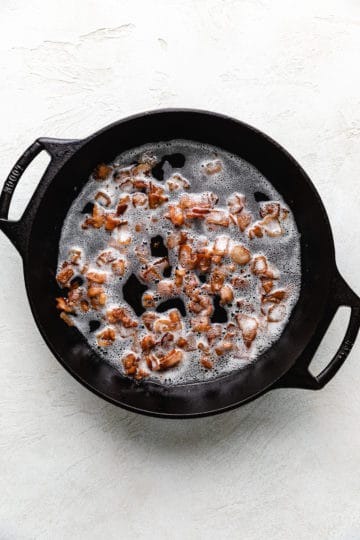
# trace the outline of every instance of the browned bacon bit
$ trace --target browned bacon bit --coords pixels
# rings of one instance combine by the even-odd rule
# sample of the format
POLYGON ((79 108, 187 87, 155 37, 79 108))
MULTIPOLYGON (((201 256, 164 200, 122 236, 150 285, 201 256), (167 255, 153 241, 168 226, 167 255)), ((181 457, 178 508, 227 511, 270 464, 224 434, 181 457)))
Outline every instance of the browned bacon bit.
POLYGON ((176 309, 174 309, 169 312, 169 318, 172 324, 173 325, 172 330, 176 331, 177 330, 181 330, 182 328, 182 326, 180 314, 178 310, 176 309))
POLYGON ((116 260, 116 255, 110 251, 105 251, 101 253, 100 254, 96 260, 96 264, 100 267, 101 267, 110 263, 116 260))
POLYGON ((175 226, 180 226, 184 224, 184 214, 182 210, 179 206, 175 205, 169 205, 168 208, 168 212, 163 216, 165 217, 171 221, 175 226))
POLYGON ((182 244, 179 249, 179 262, 181 266, 187 269, 191 269, 195 268, 197 261, 197 256, 196 252, 194 252, 189 244, 182 244))
POLYGON ((190 297, 191 299, 188 304, 188 309, 193 313, 206 315, 210 315, 213 310, 213 306, 211 300, 208 296, 201 294, 201 291, 199 289, 195 289, 190 297))
POLYGON ((275 218, 278 218, 280 214, 280 204, 275 202, 265 202, 260 205, 260 215, 263 219, 266 216, 271 216, 275 218))
POLYGON ((87 229, 88 227, 92 227, 98 229, 102 227, 104 223, 105 219, 104 212, 102 208, 97 204, 94 204, 92 213, 92 217, 87 217, 82 226, 83 229, 87 229))
POLYGON ((197 193, 186 194, 182 194, 180 198, 179 205, 182 209, 192 209, 196 207, 205 208, 210 209, 214 207, 218 200, 218 196, 211 192, 204 192, 199 194, 197 193))
POLYGON ((212 345, 214 341, 218 340, 221 336, 222 332, 222 325, 218 323, 213 323, 209 329, 206 334, 209 345, 212 345))
POLYGON ((69 303, 73 305, 77 305, 81 299, 83 294, 83 290, 80 288, 78 284, 74 284, 74 285, 70 291, 69 290, 68 297, 69 303))
POLYGON ((184 269, 176 269, 175 272, 175 277, 174 281, 175 287, 179 288, 180 287, 183 285, 183 280, 186 273, 186 270, 184 269))
POLYGON ((183 292, 191 299, 194 289, 200 285, 200 282, 197 276, 194 272, 187 272, 184 279, 185 284, 184 285, 183 292))
POLYGON ((105 180, 110 174, 112 171, 112 167, 109 166, 105 164, 101 164, 97 166, 93 172, 93 176, 96 180, 101 181, 105 180))
POLYGON ((166 332, 162 337, 160 341, 161 347, 165 349, 168 349, 172 344, 174 340, 174 335, 170 332, 166 332))
POLYGON ((59 284, 63 287, 67 286, 69 283, 70 279, 74 276, 74 272, 72 268, 66 267, 57 274, 56 278, 59 284))
POLYGON ((153 331, 154 329, 154 322, 159 318, 157 314, 153 312, 149 311, 148 311, 144 313, 141 318, 145 326, 149 331, 153 331))
POLYGON ((268 263, 266 257, 262 255, 260 255, 253 258, 251 265, 251 270, 253 274, 260 276, 267 277, 268 263))
POLYGON ((139 223, 137 223, 137 225, 136 223, 134 227, 135 231, 135 232, 139 233, 140 232, 143 230, 143 226, 139 223))
POLYGON ((164 189, 150 182, 149 185, 149 195, 148 193, 149 205, 150 209, 154 209, 163 204, 163 203, 168 201, 168 197, 164 194, 164 189))
POLYGON ((213 293, 218 293, 222 287, 224 283, 225 277, 225 273, 222 269, 218 268, 214 268, 211 274, 210 279, 210 283, 211 289, 213 293))
POLYGON ((155 299, 153 294, 149 292, 145 293, 144 292, 142 299, 142 303, 145 308, 154 307, 155 307, 155 299))
POLYGON ((173 349, 170 351, 164 356, 160 359, 160 369, 163 370, 168 369, 175 366, 180 363, 183 357, 183 353, 181 350, 177 349, 173 349))
POLYGON ((204 354, 204 355, 201 356, 200 362, 203 367, 207 369, 211 369, 213 368, 213 364, 211 360, 210 361, 210 357, 204 354))
POLYGON ((142 174, 146 174, 150 172, 153 166, 151 163, 141 163, 132 168, 132 172, 133 176, 137 176, 142 174))
POLYGON ((128 204, 124 203, 123 204, 120 200, 119 202, 116 209, 116 216, 120 216, 124 214, 128 207, 128 204))
POLYGON ((276 290, 269 294, 263 296, 262 298, 262 302, 264 303, 268 302, 275 303, 279 303, 286 298, 286 291, 284 290, 276 290))
POLYGON ((148 198, 146 194, 145 193, 137 192, 133 194, 132 199, 132 203, 134 207, 145 206, 146 206, 148 202, 148 198))
POLYGON ((244 265, 246 264, 250 261, 251 257, 251 253, 250 252, 245 246, 238 244, 233 247, 230 254, 231 259, 236 263, 240 265, 244 265))
POLYGON ((167 255, 166 257, 162 257, 158 259, 156 259, 153 263, 154 266, 156 266, 156 268, 162 271, 169 267, 169 261, 167 255))
POLYGON ((211 161, 203 165, 202 166, 206 174, 211 175, 219 173, 222 171, 222 164, 221 160, 217 159, 212 161, 211 161))
POLYGON ((182 175, 178 174, 173 174, 173 176, 166 181, 166 184, 170 192, 172 192, 181 188, 184 189, 188 189, 190 188, 190 184, 182 175))
POLYGON ((209 348, 204 342, 200 341, 197 345, 197 348, 203 352, 209 354, 210 350, 209 348))
POLYGON ((267 294, 272 290, 273 286, 273 280, 265 278, 261 278, 261 285, 263 290, 265 294, 267 294))
POLYGON ((157 269, 153 266, 147 266, 147 268, 141 272, 139 272, 139 277, 146 283, 148 283, 152 282, 156 280, 161 280, 161 275, 157 269))
POLYGON ((221 356, 226 353, 230 351, 234 348, 234 345, 231 339, 226 339, 224 336, 224 338, 215 348, 215 353, 219 356, 221 356))
POLYGON ((107 311, 106 316, 107 319, 110 324, 114 324, 119 322, 126 328, 135 328, 138 326, 138 322, 132 319, 129 313, 126 309, 121 307, 117 307, 107 311))
POLYGON ((226 211, 220 210, 213 210, 206 216, 205 220, 206 224, 211 225, 215 225, 224 227, 228 227, 230 222, 229 221, 229 216, 226 211))
POLYGON ((259 324, 256 318, 245 314, 240 314, 236 316, 237 322, 242 333, 243 338, 246 348, 250 348, 251 345, 257 334, 257 331, 259 324))
POLYGON ((270 306, 270 307, 267 314, 267 318, 268 322, 278 322, 282 321, 286 314, 286 308, 284 304, 280 304, 276 305, 277 304, 270 306))
POLYGON ((181 336, 180 336, 176 342, 176 345, 181 348, 183 348, 185 349, 188 344, 188 340, 185 338, 181 336))
POLYGON ((82 254, 81 250, 75 249, 71 249, 69 254, 70 256, 70 262, 75 265, 78 265, 79 259, 80 259, 82 254))
POLYGON ((123 357, 122 361, 126 375, 135 375, 137 371, 137 369, 140 359, 133 353, 129 353, 123 357))
POLYGON ((242 289, 248 287, 249 285, 249 280, 243 277, 238 275, 234 275, 231 279, 231 284, 234 288, 238 289, 242 289))
POLYGON ((105 216, 105 229, 108 231, 112 231, 117 227, 119 227, 123 225, 125 225, 129 222, 119 219, 114 213, 110 213, 105 216))
POLYGON ((60 314, 60 318, 69 326, 73 326, 74 324, 73 320, 64 312, 61 312, 60 314))
POLYGON ((86 277, 89 282, 97 283, 98 284, 102 284, 106 282, 107 280, 107 275, 106 273, 102 273, 91 271, 93 272, 87 272, 86 277))
POLYGON ((57 305, 56 306, 57 309, 68 313, 73 313, 74 311, 74 306, 70 304, 67 298, 63 297, 60 297, 56 298, 57 305))
POLYGON ((223 304, 231 303, 234 297, 233 290, 231 286, 229 285, 224 285, 220 290, 220 304, 225 305, 223 304))
POLYGON ((283 235, 283 230, 281 225, 278 219, 271 216, 265 216, 261 223, 263 229, 267 236, 272 237, 279 237, 283 235))
POLYGON ((81 310, 84 312, 88 312, 90 308, 89 303, 85 300, 81 300, 80 305, 81 310))
POLYGON ((254 305, 250 302, 242 298, 238 299, 237 298, 236 303, 237 307, 243 311, 247 311, 252 312, 255 310, 254 305))
POLYGON ((241 232, 244 232, 245 230, 250 224, 252 220, 252 217, 250 213, 246 212, 242 212, 236 216, 237 222, 237 224, 241 232))
POLYGON ((147 264, 149 259, 150 259, 150 250, 147 246, 143 245, 139 246, 134 247, 134 252, 138 259, 141 264, 147 264))
POLYGON ((240 213, 243 209, 245 205, 245 196, 239 193, 234 193, 227 199, 227 204, 229 208, 229 212, 232 214, 236 214, 240 213))
POLYGON ((113 273, 119 276, 123 276, 125 272, 126 268, 126 264, 125 260, 121 259, 119 259, 114 262, 113 262, 111 266, 113 273))
POLYGON ((229 236, 225 235, 220 235, 222 236, 217 236, 214 243, 213 250, 214 255, 218 255, 222 257, 228 255, 228 251, 230 239, 229 236))
POLYGON ((115 340, 116 335, 114 329, 110 327, 107 327, 101 332, 96 336, 98 345, 101 347, 104 347, 111 346, 115 340))
POLYGON ((260 223, 261 222, 257 222, 249 229, 248 234, 249 238, 252 239, 256 237, 263 237, 263 229, 260 223))
POLYGON ((211 327, 210 320, 208 316, 207 316, 200 315, 195 318, 190 319, 191 326, 193 331, 198 332, 207 332, 210 328, 211 327))
POLYGON ((175 291, 174 284, 175 283, 171 280, 165 279, 166 280, 161 280, 157 285, 157 292, 160 296, 165 297, 173 295, 175 291))
POLYGON ((104 206, 108 207, 111 203, 111 199, 109 195, 106 193, 102 191, 98 191, 95 195, 94 199, 104 206))
POLYGON ((156 343, 155 339, 154 338, 151 334, 148 334, 144 336, 141 341, 141 347, 143 351, 148 351, 154 347, 156 343))
POLYGON ((289 210, 288 210, 284 208, 282 208, 281 211, 280 219, 283 220, 287 219, 287 218, 289 214, 289 210))

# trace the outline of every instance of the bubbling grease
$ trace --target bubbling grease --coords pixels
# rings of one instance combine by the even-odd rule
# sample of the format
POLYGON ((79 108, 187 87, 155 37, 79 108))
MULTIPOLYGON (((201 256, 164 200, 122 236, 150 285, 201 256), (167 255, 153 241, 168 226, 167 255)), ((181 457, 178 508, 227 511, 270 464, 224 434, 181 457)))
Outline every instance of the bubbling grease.
MULTIPOLYGON (((212 379, 230 371, 242 368, 268 349, 280 336, 298 299, 301 280, 300 237, 291 211, 282 223, 284 235, 275 239, 266 235, 251 239, 236 227, 226 230, 204 228, 202 221, 195 219, 189 232, 196 242, 204 236, 212 243, 218 235, 228 234, 233 244, 241 244, 249 249, 253 257, 257 255, 265 255, 272 266, 278 269, 280 276, 276 283, 276 289, 285 289, 288 294, 281 307, 287 312, 281 322, 270 322, 265 329, 260 329, 250 348, 245 348, 239 332, 239 349, 236 354, 228 353, 213 359, 213 369, 206 369, 200 364, 201 351, 197 350, 185 353, 182 361, 176 366, 165 371, 152 371, 149 378, 168 384, 175 384, 212 379)), ((167 204, 176 204, 184 191, 166 191, 168 202, 152 210, 145 210, 141 207, 128 209, 126 216, 132 240, 126 255, 127 265, 124 277, 113 276, 106 265, 100 269, 95 262, 100 253, 111 250, 117 258, 120 254, 109 245, 109 232, 101 228, 84 230, 82 226, 86 211, 91 209, 95 194, 100 190, 110 197, 112 202, 106 210, 115 209, 120 193, 119 184, 108 179, 100 183, 91 177, 71 206, 64 222, 59 247, 58 272, 69 255, 69 249, 80 249, 82 254, 82 261, 89 265, 88 270, 107 274, 107 281, 103 286, 107 296, 106 311, 114 307, 122 306, 133 311, 133 318, 139 321, 139 341, 148 331, 124 298, 123 287, 132 275, 137 275, 142 268, 134 251, 134 247, 151 249, 152 239, 159 236, 164 242, 174 231, 174 226, 164 215, 167 204), (133 232, 136 224, 141 224, 142 231, 138 233, 133 232)), ((276 201, 289 210, 280 195, 259 171, 245 160, 212 146, 185 140, 171 141, 145 145, 119 155, 111 165, 124 168, 138 162, 144 154, 155 156, 157 160, 157 176, 160 180, 153 179, 154 183, 166 188, 166 181, 174 174, 179 174, 190 182, 189 194, 214 192, 219 198, 216 208, 226 208, 226 201, 235 191, 246 196, 246 208, 253 216, 253 221, 259 220, 259 192, 263 200, 276 201), (220 160, 221 169, 207 173, 205 164, 220 160), (177 155, 174 163, 166 157, 177 155)), ((121 358, 131 350, 132 341, 130 337, 117 337, 111 347, 99 347, 96 337, 100 331, 109 326, 103 311, 91 309, 87 312, 77 312, 75 316, 70 315, 72 322, 101 357, 123 372, 121 358)), ((246 307, 239 308, 235 300, 240 298, 253 305, 255 314, 260 313, 261 303, 258 278, 250 270, 249 265, 244 265, 241 276, 249 281, 249 286, 245 290, 236 291, 235 299, 231 304, 221 306, 221 316, 231 323, 239 313, 250 313, 246 307)), ((153 292, 157 305, 167 301, 156 293, 156 283, 146 284, 147 292, 153 292)), ((175 251, 168 249, 169 263, 173 273, 178 263, 175 251)), ((189 314, 181 319, 184 327, 182 336, 191 331, 189 314)), ((176 295, 186 306, 190 299, 183 294, 176 295)), ((110 235, 115 239, 120 233, 116 228, 110 235)), ((197 334, 198 341, 207 341, 202 334, 197 334)), ((226 322, 222 326, 222 337, 226 332, 226 322)), ((230 258, 225 258, 223 262, 231 262, 230 258)))

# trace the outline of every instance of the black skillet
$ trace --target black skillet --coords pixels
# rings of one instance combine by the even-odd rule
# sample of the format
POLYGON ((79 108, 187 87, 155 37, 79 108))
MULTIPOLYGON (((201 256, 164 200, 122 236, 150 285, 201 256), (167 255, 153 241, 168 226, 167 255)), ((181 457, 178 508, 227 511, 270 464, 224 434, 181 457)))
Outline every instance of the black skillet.
POLYGON ((42 138, 35 141, 22 155, 7 178, 0 197, 0 227, 19 251, 23 259, 26 289, 34 318, 44 339, 61 364, 77 379, 91 390, 112 403, 133 411, 156 416, 179 418, 203 416, 218 413, 238 406, 273 388, 288 387, 319 389, 328 383, 346 359, 354 343, 360 324, 360 298, 348 287, 336 268, 333 239, 328 219, 320 198, 309 178, 300 166, 281 146, 264 134, 250 126, 221 115, 203 111, 175 109, 149 112, 127 118, 103 129, 83 140, 61 140, 42 138), (260 170, 282 196, 293 212, 301 237, 302 280, 300 297, 279 340, 252 364, 245 368, 208 382, 169 386, 146 382, 136 383, 124 377, 110 365, 99 358, 76 329, 65 325, 56 311, 54 299, 59 293, 55 278, 59 239, 63 222, 69 208, 97 163, 113 161, 114 157, 125 150, 146 143, 180 138, 200 141, 214 145, 242 157, 260 170), (51 161, 20 220, 15 222, 7 219, 12 195, 24 170, 43 149, 51 155, 51 161), (311 375, 308 366, 337 309, 342 305, 351 306, 350 321, 338 351, 318 376, 311 375))

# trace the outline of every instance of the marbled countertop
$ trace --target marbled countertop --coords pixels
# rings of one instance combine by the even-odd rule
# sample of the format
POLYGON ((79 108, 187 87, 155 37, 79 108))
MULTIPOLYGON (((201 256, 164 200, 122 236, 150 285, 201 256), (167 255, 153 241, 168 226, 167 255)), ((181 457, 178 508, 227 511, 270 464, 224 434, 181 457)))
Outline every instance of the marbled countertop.
MULTIPOLYGON (((45 345, 33 321, 25 294, 20 257, 1 233, 0 342, 0 540, 57 539, 126 539, 358 540, 360 536, 360 339, 342 369, 323 391, 277 390, 235 411, 215 417, 189 421, 168 421, 143 417, 118 409, 85 390, 59 365, 45 345)), ((80 1, 2 0, 0 4, 0 116, 2 124, 0 139, 0 176, 3 180, 21 152, 38 136, 80 138, 121 117, 148 109, 173 106, 198 107, 232 115, 262 129, 286 147, 309 173, 327 208, 333 230, 339 269, 356 292, 360 293, 359 207, 360 199, 360 3, 355 0, 306 0, 294 3, 284 0, 228 0, 80 1)), ((13 219, 20 215, 47 159, 42 154, 22 180, 10 211, 13 219)), ((340 311, 314 362, 325 364, 342 339, 348 315, 345 308, 340 311)))

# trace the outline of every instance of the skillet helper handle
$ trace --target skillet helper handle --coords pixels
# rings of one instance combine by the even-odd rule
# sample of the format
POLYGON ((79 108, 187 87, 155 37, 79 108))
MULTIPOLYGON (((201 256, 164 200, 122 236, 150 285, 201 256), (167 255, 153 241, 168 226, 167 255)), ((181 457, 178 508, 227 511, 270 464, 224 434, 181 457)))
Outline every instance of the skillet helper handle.
POLYGON ((317 338, 314 342, 309 344, 294 366, 278 383, 275 387, 291 387, 311 389, 317 390, 323 388, 335 375, 345 361, 351 350, 355 342, 360 326, 360 299, 347 284, 337 270, 336 271, 330 295, 328 314, 319 330, 317 338), (345 335, 337 351, 329 363, 319 374, 315 376, 310 373, 308 368, 311 361, 339 306, 347 306, 351 308, 351 312, 349 321, 345 335))
POLYGON ((51 161, 48 168, 52 167, 64 157, 72 149, 77 146, 79 140, 72 140, 45 138, 39 138, 27 148, 12 168, 3 186, 0 196, 0 230, 2 230, 22 255, 23 253, 27 233, 29 228, 25 226, 24 219, 27 209, 25 211, 22 217, 17 221, 8 220, 9 209, 12 198, 19 181, 25 170, 41 151, 46 150, 51 157, 51 161))

